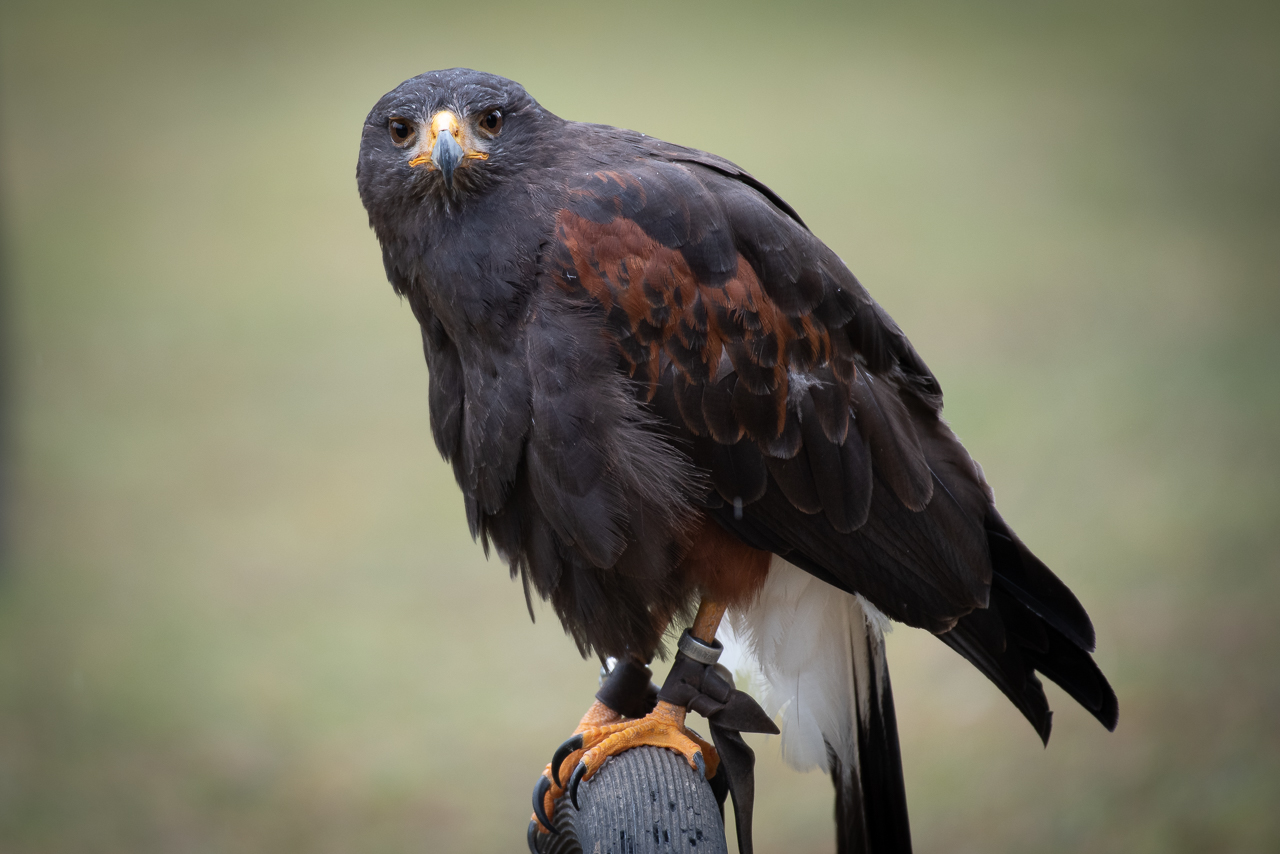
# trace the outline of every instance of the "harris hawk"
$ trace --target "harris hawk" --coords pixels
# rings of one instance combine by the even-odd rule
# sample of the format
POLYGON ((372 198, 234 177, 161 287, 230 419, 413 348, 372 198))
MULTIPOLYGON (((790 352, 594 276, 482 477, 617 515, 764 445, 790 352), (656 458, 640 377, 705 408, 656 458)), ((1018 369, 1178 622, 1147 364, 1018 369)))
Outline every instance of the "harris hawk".
POLYGON ((1002 520, 982 472, 943 420, 940 385, 903 333, 842 262, 776 193, 727 159, 614 127, 563 120, 542 107, 516 82, 466 68, 415 76, 379 99, 364 124, 356 180, 391 283, 419 320, 429 375, 430 425, 438 450, 454 469, 472 535, 503 557, 526 591, 548 601, 582 652, 621 662, 535 788, 530 844, 535 852, 559 797, 596 772, 607 757, 642 743, 670 747, 714 781, 733 739, 708 744, 684 725, 689 707, 710 716, 742 711, 722 729, 772 729, 770 719, 717 675, 715 634, 725 613, 759 666, 792 764, 826 769, 835 784, 838 851, 903 852, 911 849, 895 719, 882 635, 889 619, 930 631, 992 679, 1047 741, 1052 716, 1037 672, 1056 682, 1110 730, 1118 719, 1117 697, 1092 659, 1094 628, 1079 601, 1002 520), (671 674, 655 700, 646 665, 661 652, 664 632, 691 619, 671 674))

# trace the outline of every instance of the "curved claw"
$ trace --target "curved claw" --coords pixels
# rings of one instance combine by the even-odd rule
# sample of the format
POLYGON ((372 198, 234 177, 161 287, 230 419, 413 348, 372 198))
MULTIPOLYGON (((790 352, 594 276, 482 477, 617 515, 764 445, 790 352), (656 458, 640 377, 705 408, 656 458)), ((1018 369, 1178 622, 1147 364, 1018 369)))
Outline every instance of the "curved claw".
POLYGON ((551 763, 552 778, 557 786, 563 788, 563 784, 559 777, 559 770, 561 765, 568 757, 572 753, 583 748, 583 738, 581 734, 575 734, 561 744, 554 753, 551 763))
POLYGON ((545 797, 551 788, 551 781, 545 776, 540 776, 534 790, 532 799, 534 813, 537 819, 547 831, 555 835, 559 832, 547 814, 545 807, 545 797))
POLYGON ((527 843, 531 854, 541 854, 538 847, 537 840, 539 835, 538 822, 531 820, 527 832, 527 843))
POLYGON ((576 767, 570 780, 568 788, 571 801, 575 809, 579 809, 577 797, 579 785, 588 770, 586 763, 580 761, 576 767))
POLYGON ((706 763, 701 751, 699 751, 694 754, 694 765, 697 771, 702 778, 706 778, 706 763))

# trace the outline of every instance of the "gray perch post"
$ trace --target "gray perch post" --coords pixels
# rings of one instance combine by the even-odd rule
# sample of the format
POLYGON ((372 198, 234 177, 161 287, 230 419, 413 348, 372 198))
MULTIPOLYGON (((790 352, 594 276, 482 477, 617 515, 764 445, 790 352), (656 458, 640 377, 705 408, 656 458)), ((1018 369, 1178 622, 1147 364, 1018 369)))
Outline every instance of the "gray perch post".
POLYGON ((716 799, 706 778, 694 771, 679 753, 663 748, 647 746, 635 748, 610 758, 596 775, 579 786, 578 798, 581 809, 575 811, 566 796, 556 803, 554 821, 561 834, 538 837, 542 854, 727 854, 725 831, 716 799))

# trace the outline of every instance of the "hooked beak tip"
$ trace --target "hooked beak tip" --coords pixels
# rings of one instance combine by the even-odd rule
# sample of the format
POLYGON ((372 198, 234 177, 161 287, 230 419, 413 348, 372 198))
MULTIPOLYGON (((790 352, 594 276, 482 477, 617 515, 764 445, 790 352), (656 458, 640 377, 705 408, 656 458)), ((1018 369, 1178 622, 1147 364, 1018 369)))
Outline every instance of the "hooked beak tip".
POLYGON ((464 152, 451 133, 441 132, 437 139, 431 155, 431 161, 442 172, 447 188, 452 189, 454 171, 463 158, 464 152))

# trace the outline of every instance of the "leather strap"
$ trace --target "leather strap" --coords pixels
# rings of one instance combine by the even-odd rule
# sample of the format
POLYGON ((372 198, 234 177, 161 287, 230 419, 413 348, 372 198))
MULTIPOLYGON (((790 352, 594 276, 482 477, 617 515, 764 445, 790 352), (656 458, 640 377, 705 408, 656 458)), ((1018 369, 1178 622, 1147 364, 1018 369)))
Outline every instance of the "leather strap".
POLYGON ((630 658, 619 660, 605 679, 596 695, 596 699, 609 708, 629 718, 640 718, 648 714, 656 706, 658 689, 651 681, 652 673, 648 667, 630 658))
POLYGON ((779 733, 776 725, 750 695, 736 689, 730 680, 720 674, 716 665, 694 661, 682 651, 675 658, 671 671, 657 695, 659 699, 696 711, 708 719, 713 742, 720 756, 720 770, 711 782, 723 809, 724 781, 717 782, 723 774, 727 778, 728 793, 733 799, 740 854, 752 854, 753 846, 751 833, 754 798, 754 753, 741 736, 741 732, 779 733))

